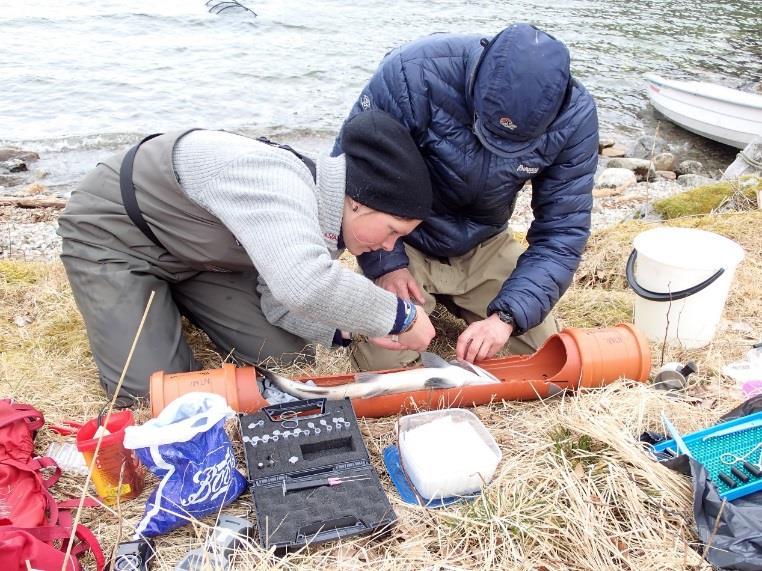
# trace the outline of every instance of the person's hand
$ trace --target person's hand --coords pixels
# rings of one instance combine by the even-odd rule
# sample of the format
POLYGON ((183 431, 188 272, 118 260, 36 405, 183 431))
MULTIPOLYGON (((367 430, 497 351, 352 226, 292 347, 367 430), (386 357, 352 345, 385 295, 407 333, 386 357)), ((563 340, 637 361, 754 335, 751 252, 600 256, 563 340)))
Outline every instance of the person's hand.
POLYGON ((376 285, 384 289, 393 293, 402 299, 409 300, 421 305, 425 304, 425 300, 421 288, 407 268, 401 268, 380 276, 375 281, 376 285))
POLYGON ((407 331, 398 335, 389 335, 382 337, 370 338, 368 341, 379 347, 390 350, 412 350, 420 352, 426 349, 435 335, 435 329, 428 316, 424 311, 422 307, 418 306, 415 320, 411 328, 407 331))
POLYGON ((471 323, 458 338, 456 349, 457 358, 472 362, 485 359, 494 356, 508 341, 514 328, 500 320, 496 313, 485 319, 471 323))

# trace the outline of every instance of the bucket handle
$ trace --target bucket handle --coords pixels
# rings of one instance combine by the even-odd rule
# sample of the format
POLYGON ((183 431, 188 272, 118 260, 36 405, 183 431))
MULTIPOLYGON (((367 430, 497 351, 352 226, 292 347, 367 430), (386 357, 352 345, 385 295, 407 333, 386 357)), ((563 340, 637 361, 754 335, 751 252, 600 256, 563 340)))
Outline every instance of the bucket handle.
POLYGON ((651 291, 644 288, 637 283, 634 274, 634 267, 637 256, 637 250, 633 249, 628 259, 626 266, 626 277, 628 284, 639 297, 650 301, 663 302, 676 301, 693 295, 701 291, 713 283, 724 273, 725 269, 721 268, 706 280, 696 285, 681 291, 664 293, 651 291))

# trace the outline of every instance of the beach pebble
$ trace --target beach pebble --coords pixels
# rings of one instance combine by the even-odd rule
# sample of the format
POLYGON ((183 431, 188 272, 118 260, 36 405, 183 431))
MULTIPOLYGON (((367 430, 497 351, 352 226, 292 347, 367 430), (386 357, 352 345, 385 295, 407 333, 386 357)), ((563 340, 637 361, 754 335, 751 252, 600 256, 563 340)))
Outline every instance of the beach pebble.
POLYGON ((612 158, 607 165, 608 168, 623 168, 634 172, 639 181, 647 178, 645 177, 652 178, 655 176, 655 172, 652 162, 646 159, 630 158, 612 158))
POLYGON ((599 154, 601 154, 603 150, 614 146, 616 143, 614 139, 609 137, 600 137, 599 140, 599 154))
POLYGON ((656 171, 673 171, 675 167, 676 163, 676 158, 674 154, 669 152, 664 152, 656 155, 653 159, 653 164, 656 171))
POLYGON ((39 159, 39 155, 35 152, 5 147, 0 149, 0 162, 11 160, 18 160, 28 162, 34 161, 39 159))
POLYGON ((674 181, 677 177, 676 173, 670 170, 658 170, 654 173, 658 179, 670 181, 674 181))
POLYGON ((664 139, 650 135, 643 135, 638 138, 629 149, 628 156, 646 159, 659 154, 670 150, 669 145, 664 139))
POLYGON ((701 175, 705 174, 705 170, 703 165, 701 162, 693 160, 686 160, 679 163, 675 170, 678 176, 683 175, 690 174, 697 175, 701 175))
POLYGON ((701 175, 695 174, 684 174, 677 177, 678 184, 688 187, 692 187, 699 186, 713 182, 713 179, 701 175))
POLYGON ((605 157, 609 157, 613 158, 618 157, 625 157, 627 153, 625 148, 623 146, 615 144, 613 146, 602 149, 600 154, 605 157))
POLYGON ((29 170, 25 162, 19 159, 11 159, 6 161, 0 162, 0 168, 8 172, 12 173, 23 172, 29 170))
POLYGON ((620 192, 637 182, 636 176, 633 171, 627 168, 606 168, 597 180, 596 186, 599 188, 610 189, 614 189, 620 192))

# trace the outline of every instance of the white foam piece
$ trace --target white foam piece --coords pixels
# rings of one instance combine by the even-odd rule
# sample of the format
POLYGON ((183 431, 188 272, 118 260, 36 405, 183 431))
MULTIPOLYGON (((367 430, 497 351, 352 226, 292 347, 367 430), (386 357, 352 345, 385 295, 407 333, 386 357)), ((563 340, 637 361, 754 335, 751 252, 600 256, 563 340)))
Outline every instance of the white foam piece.
POLYGON ((400 456, 402 464, 409 479, 420 495, 427 500, 472 494, 491 481, 502 455, 496 443, 486 428, 473 413, 459 409, 448 409, 411 415, 401 418, 398 424, 400 456))

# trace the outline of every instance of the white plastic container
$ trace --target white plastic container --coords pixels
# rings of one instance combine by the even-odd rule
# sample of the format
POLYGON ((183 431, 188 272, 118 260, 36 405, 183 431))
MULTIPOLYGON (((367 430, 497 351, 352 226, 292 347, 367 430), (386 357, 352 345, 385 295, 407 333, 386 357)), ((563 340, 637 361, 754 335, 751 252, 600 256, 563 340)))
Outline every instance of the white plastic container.
POLYGON ((628 262, 627 273, 628 281, 637 294, 634 310, 634 323, 651 341, 681 344, 684 349, 694 349, 706 346, 712 341, 721 317, 736 268, 744 256, 744 251, 737 243, 717 234, 697 229, 660 227, 639 234, 634 240, 634 249, 628 262))
POLYGON ((400 460, 407 476, 419 495, 426 500, 431 500, 473 494, 491 481, 502 455, 494 439, 486 428, 472 412, 461 409, 445 409, 408 415, 399 419, 397 425, 400 460))

